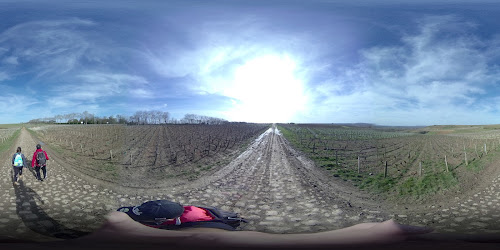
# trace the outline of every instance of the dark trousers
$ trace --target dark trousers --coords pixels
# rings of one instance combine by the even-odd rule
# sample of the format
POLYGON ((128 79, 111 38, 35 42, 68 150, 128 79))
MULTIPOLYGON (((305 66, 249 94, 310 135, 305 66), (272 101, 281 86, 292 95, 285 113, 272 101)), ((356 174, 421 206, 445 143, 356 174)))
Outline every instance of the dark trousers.
POLYGON ((45 180, 46 176, 46 166, 35 166, 36 175, 38 180, 39 180, 43 179, 41 178, 40 169, 41 169, 43 173, 43 177, 45 180))
POLYGON ((21 176, 22 175, 22 171, 23 167, 21 166, 22 167, 18 167, 14 166, 13 168, 14 176, 14 181, 17 182, 18 180, 18 176, 21 176))

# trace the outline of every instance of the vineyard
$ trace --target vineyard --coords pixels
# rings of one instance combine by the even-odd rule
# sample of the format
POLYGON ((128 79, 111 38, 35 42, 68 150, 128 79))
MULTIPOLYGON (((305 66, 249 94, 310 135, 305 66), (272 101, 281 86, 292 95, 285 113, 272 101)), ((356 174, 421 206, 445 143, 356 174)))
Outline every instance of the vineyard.
POLYGON ((166 180, 172 185, 182 181, 187 181, 195 179, 207 172, 214 171, 238 155, 247 143, 267 129, 270 125, 260 124, 232 123, 234 124, 214 125, 175 124, 163 125, 136 125, 132 126, 118 125, 52 125, 32 128, 31 132, 58 154, 66 159, 75 170, 91 177, 132 187, 136 186, 155 185, 166 180), (146 177, 147 183, 143 182, 146 177))
POLYGON ((340 178, 351 183, 359 188, 385 194, 389 196, 410 196, 417 199, 448 189, 456 188, 459 183, 468 181, 492 161, 497 156, 500 149, 500 132, 494 127, 433 127, 428 130, 421 129, 415 130, 392 129, 380 127, 370 128, 327 125, 299 124, 280 124, 279 128, 285 137, 297 148, 302 151, 320 167, 331 172, 333 176, 340 178))
MULTIPOLYGON (((346 126, 322 124, 279 124, 278 129, 293 146, 307 155, 318 166, 337 178, 362 189, 372 191, 387 197, 409 197, 413 199, 425 199, 430 195, 451 190, 460 192, 475 185, 475 178, 498 157, 500 149, 500 132, 496 126, 435 126, 410 130, 406 128, 356 126, 346 126)), ((221 125, 169 124, 165 125, 49 125, 29 129, 42 143, 47 144, 56 153, 67 161, 72 169, 87 176, 128 187, 140 187, 164 185, 169 186, 179 185, 212 173, 228 163, 243 151, 248 143, 269 128, 269 124, 232 123, 221 125)))

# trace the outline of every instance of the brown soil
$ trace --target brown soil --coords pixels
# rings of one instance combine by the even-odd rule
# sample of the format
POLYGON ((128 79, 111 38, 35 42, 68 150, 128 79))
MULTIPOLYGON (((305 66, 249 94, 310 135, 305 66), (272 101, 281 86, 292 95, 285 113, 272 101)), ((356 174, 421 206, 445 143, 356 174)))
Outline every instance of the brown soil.
MULTIPOLYGON (((238 168, 247 169, 259 168, 270 165, 279 166, 284 165, 284 161, 288 162, 295 175, 299 177, 302 185, 308 185, 327 193, 337 195, 342 203, 348 204, 353 213, 358 213, 362 210, 375 208, 396 213, 407 213, 411 211, 420 211, 433 208, 450 207, 458 200, 462 200, 491 184, 492 180, 500 174, 500 168, 494 167, 500 165, 500 158, 493 162, 483 170, 475 172, 467 171, 457 171, 462 180, 459 185, 449 190, 442 191, 433 195, 426 196, 422 199, 416 200, 412 198, 396 197, 386 199, 379 195, 374 194, 360 190, 348 182, 332 177, 329 172, 319 168, 301 152, 293 148, 282 135, 276 135, 277 142, 267 140, 257 147, 251 147, 249 151, 244 152, 246 146, 230 151, 225 154, 219 154, 215 157, 205 158, 198 162, 175 167, 179 171, 185 168, 192 172, 196 165, 211 166, 214 167, 201 173, 203 175, 178 175, 172 178, 164 177, 157 167, 153 167, 149 170, 136 171, 133 166, 126 166, 120 169, 118 182, 114 181, 106 181, 106 177, 97 178, 83 174, 77 169, 86 165, 85 158, 78 158, 78 164, 70 157, 51 152, 67 163, 68 167, 74 174, 94 183, 108 187, 118 192, 138 195, 145 194, 162 194, 163 190, 175 187, 179 189, 199 189, 217 180, 224 180, 224 176, 229 176, 236 171, 234 164, 229 163, 242 153, 250 155, 238 168), (273 159, 263 164, 255 164, 262 155, 269 154, 270 151, 285 156, 285 159, 273 159)), ((251 189, 261 189, 264 187, 245 187, 251 189)), ((245 176, 241 179, 251 179, 253 176, 245 176)), ((169 173, 174 171, 170 168, 169 173)))

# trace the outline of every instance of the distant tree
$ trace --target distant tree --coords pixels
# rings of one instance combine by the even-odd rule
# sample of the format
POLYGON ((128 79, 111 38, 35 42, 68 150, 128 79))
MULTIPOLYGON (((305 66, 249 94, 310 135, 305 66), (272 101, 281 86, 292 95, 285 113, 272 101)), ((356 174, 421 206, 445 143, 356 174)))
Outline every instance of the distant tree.
POLYGON ((203 116, 194 114, 186 114, 182 120, 181 118, 181 123, 190 124, 205 124, 214 125, 227 123, 229 121, 219 118, 211 117, 207 116, 203 116))
MULTIPOLYGON (((128 123, 133 124, 138 124, 142 125, 147 124, 165 124, 169 122, 169 120, 170 116, 168 112, 165 112, 157 110, 153 110, 149 111, 136 111, 133 115, 129 117, 128 123)), ((123 123, 127 122, 125 118, 119 123, 123 123)))
POLYGON ((56 123, 61 123, 63 119, 63 115, 57 115, 53 118, 55 118, 56 123))
POLYGON ((109 124, 114 124, 118 123, 116 119, 112 116, 109 116, 107 122, 111 123, 109 124))
POLYGON ((69 124, 77 124, 80 122, 76 119, 71 119, 66 122, 69 124))
POLYGON ((128 121, 126 117, 121 115, 117 115, 117 122, 120 124, 124 124, 128 123, 128 121))
POLYGON ((155 120, 155 124, 161 124, 162 120, 162 116, 163 112, 158 110, 151 111, 154 113, 155 120))
POLYGON ((82 118, 81 118, 85 124, 88 124, 88 121, 90 117, 90 113, 88 111, 84 111, 82 114, 82 118))
POLYGON ((161 123, 167 124, 169 122, 169 118, 170 118, 169 112, 162 112, 160 116, 161 116, 161 123))
POLYGON ((141 115, 142 115, 141 111, 136 111, 130 118, 130 123, 133 124, 140 124, 141 122, 141 115))

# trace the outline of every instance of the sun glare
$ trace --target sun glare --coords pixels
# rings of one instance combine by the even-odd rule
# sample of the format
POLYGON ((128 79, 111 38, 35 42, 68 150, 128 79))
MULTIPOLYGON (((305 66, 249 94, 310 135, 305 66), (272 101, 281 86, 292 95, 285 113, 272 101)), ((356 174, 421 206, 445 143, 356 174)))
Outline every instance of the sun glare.
POLYGON ((296 64, 289 56, 269 55, 265 55, 248 61, 244 64, 235 70, 233 84, 225 90, 225 95, 233 98, 234 107, 229 115, 231 120, 238 121, 265 122, 289 122, 295 113, 303 108, 305 103, 305 96, 302 81, 295 75, 296 69, 296 64))

